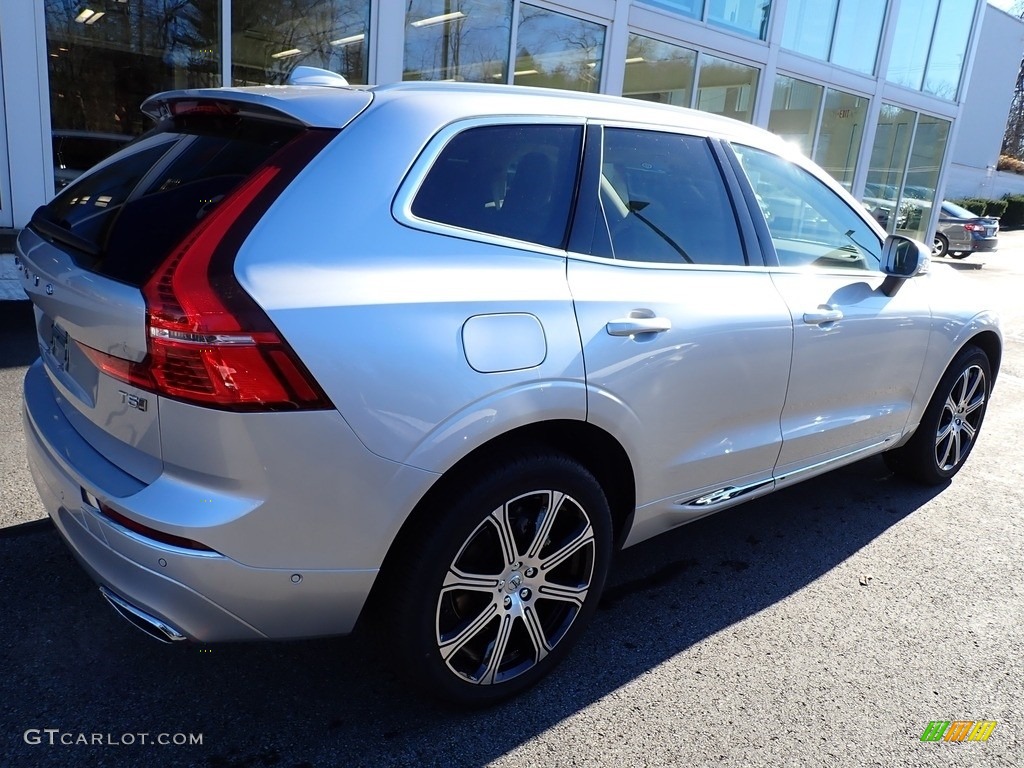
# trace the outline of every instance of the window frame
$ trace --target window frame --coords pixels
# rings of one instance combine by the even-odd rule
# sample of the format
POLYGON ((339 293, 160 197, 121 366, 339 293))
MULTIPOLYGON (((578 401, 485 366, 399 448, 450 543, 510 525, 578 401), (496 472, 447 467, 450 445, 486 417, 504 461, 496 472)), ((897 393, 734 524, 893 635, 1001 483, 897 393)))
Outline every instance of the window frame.
POLYGON ((398 223, 413 229, 493 245, 564 257, 567 250, 525 240, 461 227, 420 217, 413 213, 414 202, 426 178, 448 145, 463 132, 477 128, 525 125, 563 126, 580 127, 583 132, 573 191, 569 206, 564 243, 569 241, 579 194, 580 169, 583 163, 583 148, 586 144, 586 118, 571 116, 521 115, 511 114, 467 118, 451 122, 432 136, 415 160, 399 186, 391 205, 392 216, 398 223))

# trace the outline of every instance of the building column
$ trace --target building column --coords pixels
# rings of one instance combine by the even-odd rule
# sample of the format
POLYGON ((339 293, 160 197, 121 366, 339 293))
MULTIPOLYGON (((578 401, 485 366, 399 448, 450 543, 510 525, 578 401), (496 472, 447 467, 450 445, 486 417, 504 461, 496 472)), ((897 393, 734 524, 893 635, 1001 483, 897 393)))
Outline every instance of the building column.
POLYGON ((45 25, 43 4, 21 0, 0 0, 0 15, 3 19, 3 39, 0 53, 2 57, 3 85, 10 177, 12 223, 15 228, 24 227, 37 207, 50 199, 54 192, 45 25))

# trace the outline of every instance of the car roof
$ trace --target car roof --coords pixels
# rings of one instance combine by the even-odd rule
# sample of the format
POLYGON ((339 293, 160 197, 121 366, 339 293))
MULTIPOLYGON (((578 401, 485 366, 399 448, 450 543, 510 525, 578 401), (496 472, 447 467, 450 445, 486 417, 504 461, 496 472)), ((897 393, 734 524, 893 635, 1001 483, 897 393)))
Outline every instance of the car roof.
POLYGON ((144 112, 155 118, 161 117, 163 108, 176 102, 213 99, 247 105, 253 109, 276 112, 312 127, 335 127, 343 125, 372 103, 374 110, 387 104, 398 105, 424 115, 431 115, 441 125, 458 119, 501 115, 570 117, 660 125, 706 134, 742 139, 762 145, 783 146, 781 140, 764 130, 730 118, 690 109, 622 97, 526 86, 439 82, 400 82, 376 86, 267 86, 194 89, 164 92, 150 97, 142 106, 144 112))

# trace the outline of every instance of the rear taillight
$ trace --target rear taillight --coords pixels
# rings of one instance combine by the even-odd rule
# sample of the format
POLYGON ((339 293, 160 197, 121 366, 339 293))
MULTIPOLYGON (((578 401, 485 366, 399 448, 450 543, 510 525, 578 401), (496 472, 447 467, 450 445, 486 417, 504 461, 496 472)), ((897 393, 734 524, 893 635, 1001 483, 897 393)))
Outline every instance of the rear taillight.
POLYGON ((140 363, 125 361, 91 349, 85 351, 96 365, 113 377, 164 396, 226 410, 326 409, 333 406, 263 311, 238 284, 233 271, 234 256, 244 240, 278 195, 335 134, 327 131, 306 131, 286 145, 227 197, 177 246, 141 289, 147 306, 148 356, 140 363))
POLYGON ((193 539, 182 537, 155 529, 137 522, 114 510, 104 503, 100 502, 99 509, 102 514, 119 525, 135 533, 154 540, 180 548, 204 552, 216 552, 206 545, 193 539))
POLYGON ((981 232, 985 231, 985 226, 981 224, 968 222, 963 225, 965 230, 971 232, 981 232))

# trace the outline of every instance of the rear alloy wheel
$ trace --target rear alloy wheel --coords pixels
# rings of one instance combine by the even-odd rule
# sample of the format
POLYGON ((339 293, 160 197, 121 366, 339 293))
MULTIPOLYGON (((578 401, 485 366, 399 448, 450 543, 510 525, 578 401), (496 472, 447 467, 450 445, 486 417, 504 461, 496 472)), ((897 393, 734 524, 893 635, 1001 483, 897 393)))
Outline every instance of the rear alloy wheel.
POLYGON ((967 345, 956 357, 941 380, 911 440, 903 446, 884 455, 891 470, 930 485, 941 484, 954 476, 962 467, 974 446, 983 422, 991 389, 991 372, 988 357, 977 346, 967 345))
POLYGON ((608 570, 612 542, 610 513, 604 493, 592 474, 573 460, 557 455, 540 455, 493 469, 443 506, 437 507, 403 575, 395 582, 391 632, 405 670, 430 693, 459 704, 486 705, 521 692, 543 678, 568 652, 596 607, 608 570))
POLYGON ((947 255, 949 251, 949 244, 947 238, 941 234, 936 234, 933 241, 932 257, 943 257, 947 255))

